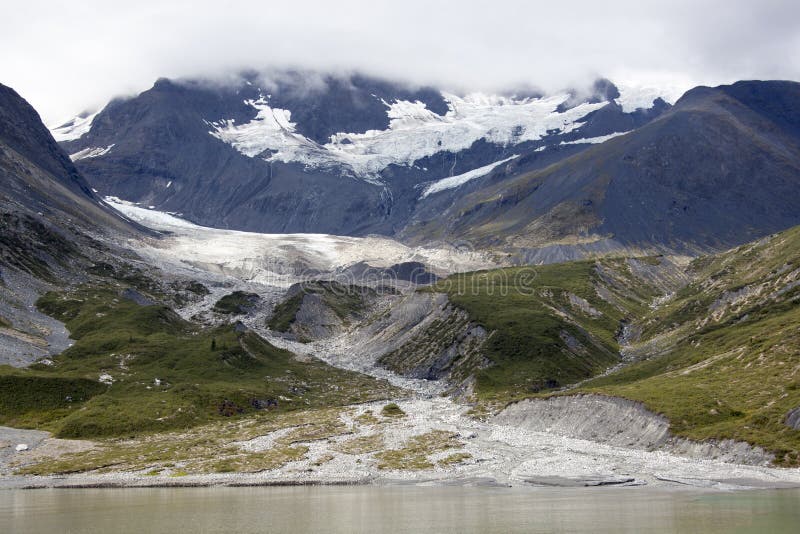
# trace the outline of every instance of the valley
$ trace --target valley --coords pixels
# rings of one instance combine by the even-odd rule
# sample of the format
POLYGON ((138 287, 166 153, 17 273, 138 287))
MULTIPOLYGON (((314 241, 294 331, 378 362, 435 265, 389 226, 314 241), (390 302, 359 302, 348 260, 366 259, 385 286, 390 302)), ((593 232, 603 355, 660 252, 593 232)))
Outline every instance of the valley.
MULTIPOLYGON (((720 422, 751 417, 751 433, 707 431, 709 423, 676 425, 667 405, 638 385, 658 378, 661 369, 686 377, 723 362, 716 353, 703 360, 681 363, 681 328, 672 333, 674 311, 710 279, 715 294, 730 294, 714 268, 720 264, 744 269, 768 256, 773 265, 792 265, 792 254, 772 256, 775 250, 788 250, 796 231, 687 267, 684 260, 613 258, 563 264, 499 269, 490 256, 408 248, 396 243, 311 235, 279 236, 203 229, 162 213, 115 203, 125 216, 166 235, 126 244, 146 258, 150 272, 112 274, 102 286, 97 281, 64 294, 46 294, 36 306, 68 326, 75 344, 50 365, 2 373, 9 386, 54 392, 45 412, 41 392, 27 402, 16 393, 14 411, 25 415, 2 423, 50 430, 56 437, 32 437, 31 448, 5 460, 4 487, 37 487, 268 484, 412 483, 570 486, 615 485, 717 488, 787 487, 800 484, 797 470, 771 467, 773 463, 792 465, 796 430, 775 431, 786 408, 800 401, 788 387, 779 411, 769 401, 728 399, 734 409, 716 401, 721 392, 697 392, 691 406, 712 402, 720 422), (411 261, 423 261, 440 279, 426 286, 390 277, 358 279, 345 268, 362 260, 379 269, 411 261), (306 283, 301 302, 289 308, 283 333, 267 326, 296 283, 306 283), (575 392, 567 386, 618 365, 621 348, 628 363, 603 377, 581 382, 575 392), (218 306, 225 295, 253 295, 229 311, 218 306), (314 286, 312 280, 335 280, 338 285, 314 286), (654 342, 666 356, 650 357, 654 342), (71 407, 59 401, 64 392, 71 393, 71 407), (620 324, 628 324, 628 339, 620 338, 620 324), (156 302, 169 302, 175 313, 156 302)), ((768 291, 760 290, 761 308, 793 282, 791 268, 783 268, 768 291)), ((773 367, 766 361, 757 375, 741 379, 754 388, 773 367)), ((737 313, 751 292, 739 292, 737 313)), ((729 266, 727 278, 740 280, 729 266)))
POLYGON ((359 81, 313 98, 343 93, 370 101, 370 112, 341 108, 342 116, 270 123, 266 116, 309 101, 245 98, 258 87, 213 90, 201 83, 161 81, 134 99, 113 102, 93 118, 56 130, 59 146, 28 104, 7 87, 0 94, 0 171, 3 179, 0 245, 0 487, 39 487, 324 484, 406 484, 532 486, 653 486, 722 489, 797 487, 800 483, 800 411, 798 323, 800 232, 793 204, 798 150, 793 83, 753 82, 692 90, 670 106, 654 98, 649 107, 627 110, 615 85, 600 80, 585 98, 533 96, 507 99, 447 96, 425 88, 376 105, 359 81), (420 141, 410 161, 364 147, 420 141), (331 168, 332 152, 350 150, 349 171, 331 168), (431 131, 449 143, 466 134, 467 144, 437 149, 431 131), (516 113, 524 113, 529 137, 513 134, 516 113), (696 166, 686 162, 686 142, 703 156, 696 166), (168 142, 157 134, 165 116, 173 117, 168 142), (476 131, 460 132, 464 117, 475 119, 476 131), (751 173, 761 181, 745 203, 751 173), (325 161, 302 159, 325 146, 325 161), (202 118, 207 105, 220 116, 202 118), (340 133, 352 130, 351 148, 340 133))
POLYGON ((217 2, 9 2, 0 15, 0 478, 0 533, 428 533, 796 533, 800 512, 800 2, 693 0, 652 3, 629 0, 558 2, 217 2))

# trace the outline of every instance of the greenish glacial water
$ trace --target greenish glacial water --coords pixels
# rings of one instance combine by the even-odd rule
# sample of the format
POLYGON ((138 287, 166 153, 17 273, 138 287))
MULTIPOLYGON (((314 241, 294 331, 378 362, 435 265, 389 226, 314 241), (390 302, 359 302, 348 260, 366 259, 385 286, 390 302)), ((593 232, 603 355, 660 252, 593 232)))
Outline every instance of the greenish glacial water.
POLYGON ((571 532, 696 533, 800 533, 800 490, 743 491, 722 493, 640 488, 489 488, 463 487, 349 486, 345 487, 306 487, 30 490, 0 490, 0 533, 49 533, 67 532, 115 533, 178 532, 209 533, 270 532, 313 533, 439 532, 448 533, 571 532))

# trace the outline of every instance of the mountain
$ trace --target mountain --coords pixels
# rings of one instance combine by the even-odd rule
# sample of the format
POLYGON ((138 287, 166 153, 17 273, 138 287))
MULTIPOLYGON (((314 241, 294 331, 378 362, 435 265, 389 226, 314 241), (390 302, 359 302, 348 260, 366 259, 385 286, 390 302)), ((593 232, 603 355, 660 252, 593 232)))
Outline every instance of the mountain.
MULTIPOLYGON (((106 436, 186 428, 248 412, 292 410, 287 395, 300 399, 308 387, 314 391, 313 399, 301 404, 321 408, 385 398, 394 388, 369 377, 328 366, 320 361, 298 361, 291 352, 274 347, 249 329, 225 322, 207 326, 183 318, 172 309, 201 302, 211 291, 197 280, 165 272, 138 254, 144 241, 163 237, 133 223, 102 202, 50 134, 32 107, 13 90, 0 84, 0 423, 20 428, 36 427, 67 437, 106 436)), ((6 475, 5 449, 0 468, 6 475)))
POLYGON ((462 194, 463 187, 474 187, 496 168, 511 168, 518 172, 542 167, 612 136, 640 127, 670 107, 659 97, 644 103, 636 92, 622 91, 604 79, 588 90, 549 95, 529 91, 495 95, 479 94, 457 95, 428 87, 417 88, 361 75, 336 75, 294 71, 264 73, 247 73, 226 82, 159 79, 152 88, 133 98, 113 100, 98 114, 80 116, 52 131, 97 191, 165 211, 176 212, 201 225, 265 232, 320 232, 353 235, 373 233, 392 235, 405 226, 421 205, 437 206, 462 194))
POLYGON ((650 123, 536 171, 496 177, 494 183, 455 200, 450 206, 420 212, 401 235, 420 242, 445 235, 486 246, 522 250, 529 260, 547 259, 548 254, 570 254, 565 249, 582 252, 602 251, 622 247, 664 250, 691 254, 723 249, 800 223, 797 194, 800 183, 800 84, 793 82, 771 82, 749 81, 715 88, 699 87, 687 92, 672 108, 650 123))
POLYGON ((7 361, 18 363, 62 350, 68 342, 67 335, 62 326, 35 310, 33 302, 50 284, 78 279, 96 260, 109 256, 112 242, 100 243, 98 237, 115 240, 145 233, 144 229, 126 220, 97 197, 85 180, 50 134, 33 108, 12 89, 0 84, 0 363, 7 361))
MULTIPOLYGON (((647 463, 646 479, 687 482, 700 465, 700 483, 748 484, 774 478, 778 471, 732 469, 721 461, 800 465, 799 351, 800 227, 763 237, 764 231, 793 221, 798 129, 797 83, 753 82, 690 91, 672 108, 630 111, 618 88, 599 82, 589 96, 552 99, 545 121, 599 107, 544 137, 505 145, 499 127, 457 153, 481 165, 439 180, 420 181, 426 168, 394 162, 375 175, 363 170, 393 151, 365 152, 358 158, 341 158, 318 140, 342 127, 349 114, 308 113, 302 134, 297 126, 282 130, 281 147, 262 149, 264 118, 206 119, 191 111, 193 98, 221 99, 219 90, 162 82, 154 93, 181 93, 185 107, 137 108, 143 119, 128 133, 167 159, 163 146, 178 150, 185 134, 193 151, 212 146, 240 164, 293 170, 309 184, 323 177, 385 192, 404 182, 408 212, 380 224, 410 220, 401 235, 421 242, 450 236, 534 259, 539 246, 649 248, 694 252, 755 235, 757 241, 691 261, 662 255, 609 257, 548 265, 461 272, 512 262, 507 256, 479 251, 467 265, 443 248, 387 250, 389 240, 303 236, 263 236, 194 226, 163 213, 128 205, 125 211, 171 222, 174 233, 150 234, 107 208, 22 98, 5 87, 0 94, 0 424, 49 431, 62 438, 104 439, 69 452, 17 449, 12 465, 17 474, 95 473, 102 467, 143 483, 211 473, 258 473, 256 482, 308 480, 309 472, 343 474, 395 480, 399 469, 421 481, 454 467, 460 478, 537 483, 527 475, 546 456, 543 479, 552 484, 553 454, 571 454, 556 465, 596 463, 596 446, 576 456, 563 438, 578 438, 605 445, 606 469, 627 474, 647 463), (687 203, 667 225, 659 210, 670 194, 687 203), (257 262, 274 262, 277 278, 253 276, 257 262), (602 129, 626 122, 634 130, 620 136, 602 129), (165 130, 160 116, 174 112, 175 128, 165 130), (317 140, 306 153, 288 140, 317 140), (438 257, 435 275, 418 259, 438 257), (671 454, 680 452, 707 460, 700 464, 671 454), (255 121, 253 144, 247 144, 247 125, 255 121), (288 159, 313 154, 320 158, 303 162, 288 159)), ((57 132, 67 147, 99 135, 115 106, 129 106, 141 96, 71 122, 57 132)), ((475 105, 475 98, 442 97, 449 106, 482 107, 495 121, 507 108, 545 105, 539 95, 475 105)), ((118 144, 74 146, 76 162, 109 161, 118 144)), ((331 217, 371 225, 359 212, 337 213, 334 204, 355 201, 339 188, 325 198, 331 217)), ((262 88, 257 100, 242 100, 244 113, 277 113, 262 88)), ((363 113, 354 129, 380 127, 378 114, 363 113)), ((344 145, 368 146, 380 134, 363 132, 344 145)), ((434 93, 418 90, 419 108, 437 107, 434 93)), ((449 133, 462 131, 450 107, 443 118, 449 133)), ((408 115, 415 140, 426 140, 419 122, 408 115)), ((370 84, 360 93, 342 84, 351 96, 389 88, 370 84)), ((427 161, 455 154, 439 148, 427 161)))
POLYGON ((69 158, 55 141, 34 109, 12 89, 0 83, 0 207, 4 212, 19 215, 23 213, 57 224, 72 224, 86 229, 91 228, 98 231, 105 229, 111 232, 131 232, 134 226, 109 207, 97 196, 69 158))
POLYGON ((799 92, 797 83, 752 81, 714 88, 696 87, 671 105, 651 92, 635 92, 600 79, 589 89, 547 95, 533 91, 458 95, 433 88, 418 88, 360 75, 336 75, 296 71, 274 71, 270 73, 248 73, 224 82, 160 79, 151 89, 131 98, 114 100, 97 114, 81 116, 53 131, 83 174, 100 193, 180 215, 202 225, 271 233, 304 232, 350 235, 384 234, 415 243, 450 241, 506 251, 522 262, 553 262, 622 250, 695 254, 718 251, 800 223, 800 213, 794 201, 800 167, 797 108, 799 92))

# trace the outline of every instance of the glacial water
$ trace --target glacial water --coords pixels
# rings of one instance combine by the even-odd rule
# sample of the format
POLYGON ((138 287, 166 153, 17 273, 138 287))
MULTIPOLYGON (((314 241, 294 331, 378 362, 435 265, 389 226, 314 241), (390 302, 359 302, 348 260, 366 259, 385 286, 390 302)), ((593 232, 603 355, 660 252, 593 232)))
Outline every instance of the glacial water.
POLYGON ((182 532, 205 533, 274 532, 311 533, 441 532, 446 533, 572 532, 699 533, 792 533, 800 531, 800 490, 709 492, 639 488, 522 488, 366 486, 302 487, 7 490, 0 491, 0 532, 11 533, 105 533, 182 532))

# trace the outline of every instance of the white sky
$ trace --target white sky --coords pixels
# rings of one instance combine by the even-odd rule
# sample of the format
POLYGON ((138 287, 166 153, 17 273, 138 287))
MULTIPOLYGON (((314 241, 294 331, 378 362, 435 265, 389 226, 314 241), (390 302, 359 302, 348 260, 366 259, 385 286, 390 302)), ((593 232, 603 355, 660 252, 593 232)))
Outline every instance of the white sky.
POLYGON ((218 76, 244 68, 293 67, 329 70, 357 70, 418 83, 431 83, 455 90, 491 89, 523 84, 554 90, 583 83, 600 75, 622 82, 685 87, 758 78, 800 79, 800 0, 666 0, 476 1, 399 0, 392 2, 343 0, 239 1, 0 0, 0 82, 13 87, 32 103, 48 123, 58 122, 82 110, 101 106, 113 96, 132 94, 149 88, 157 77, 218 76))

